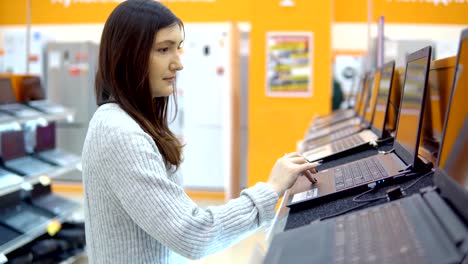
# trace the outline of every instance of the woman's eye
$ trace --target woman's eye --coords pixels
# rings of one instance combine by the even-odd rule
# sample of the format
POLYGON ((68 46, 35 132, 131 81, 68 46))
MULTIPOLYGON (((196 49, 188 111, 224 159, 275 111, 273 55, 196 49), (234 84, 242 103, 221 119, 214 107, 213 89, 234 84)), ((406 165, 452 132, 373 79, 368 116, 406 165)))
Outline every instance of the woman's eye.
POLYGON ((165 48, 161 48, 157 50, 158 52, 163 53, 167 53, 169 50, 169 48, 167 47, 165 48))

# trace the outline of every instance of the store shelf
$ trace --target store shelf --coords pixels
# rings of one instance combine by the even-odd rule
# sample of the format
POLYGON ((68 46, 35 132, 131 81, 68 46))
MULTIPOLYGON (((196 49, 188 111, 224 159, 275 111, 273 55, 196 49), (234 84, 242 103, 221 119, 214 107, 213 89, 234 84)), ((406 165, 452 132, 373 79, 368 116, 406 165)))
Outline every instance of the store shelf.
POLYGON ((14 239, 1 246, 0 247, 0 260, 2 255, 4 256, 13 251, 23 246, 37 238, 47 233, 47 229, 49 225, 57 221, 61 223, 65 221, 75 212, 83 205, 79 204, 76 206, 71 208, 59 216, 52 218, 49 222, 42 225, 38 225, 34 230, 26 234, 21 235, 14 239))
POLYGON ((67 122, 68 123, 72 123, 74 119, 75 111, 74 111, 70 109, 66 109, 62 112, 58 113, 42 113, 39 115, 37 115, 29 117, 13 117, 13 119, 7 120, 0 120, 0 126, 19 125, 25 124, 29 122, 36 122, 40 123, 42 122, 59 121, 63 120, 67 122))
POLYGON ((0 197, 6 194, 22 189, 28 189, 28 187, 36 184, 40 182, 40 178, 44 176, 51 178, 49 179, 53 179, 60 176, 70 172, 74 170, 81 170, 81 162, 77 162, 64 167, 58 167, 54 170, 47 174, 43 174, 31 176, 23 177, 23 182, 21 182, 17 184, 8 186, 0 189, 0 197))

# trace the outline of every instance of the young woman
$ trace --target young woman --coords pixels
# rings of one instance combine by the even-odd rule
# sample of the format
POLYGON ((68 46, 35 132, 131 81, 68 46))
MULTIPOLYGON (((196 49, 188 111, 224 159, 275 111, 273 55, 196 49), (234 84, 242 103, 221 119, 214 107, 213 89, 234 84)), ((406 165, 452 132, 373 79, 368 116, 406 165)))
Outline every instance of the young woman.
POLYGON ((184 39, 183 24, 170 10, 154 0, 130 0, 120 4, 112 13, 105 24, 100 45, 99 63, 95 85, 98 108, 91 121, 84 146, 82 159, 85 196, 85 215, 87 250, 90 263, 182 263, 186 258, 197 259, 225 248, 234 243, 273 218, 275 206, 279 197, 294 183, 298 175, 306 175, 311 181, 315 164, 307 163, 303 157, 296 153, 287 154, 276 162, 266 183, 260 183, 243 191, 239 198, 231 200, 227 204, 203 209, 197 206, 184 192, 177 168, 181 163, 182 145, 169 129, 167 118, 168 96, 174 93, 175 73, 183 69, 178 52, 184 39))

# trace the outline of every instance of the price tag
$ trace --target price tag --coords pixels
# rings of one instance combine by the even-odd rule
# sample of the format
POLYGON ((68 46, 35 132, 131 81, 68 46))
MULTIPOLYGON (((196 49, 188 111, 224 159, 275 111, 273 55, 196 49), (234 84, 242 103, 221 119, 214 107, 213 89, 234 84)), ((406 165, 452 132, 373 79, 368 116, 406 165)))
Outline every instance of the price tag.
POLYGON ((61 230, 61 223, 57 220, 55 219, 51 220, 51 221, 47 227, 47 231, 50 236, 54 236, 55 234, 61 230))

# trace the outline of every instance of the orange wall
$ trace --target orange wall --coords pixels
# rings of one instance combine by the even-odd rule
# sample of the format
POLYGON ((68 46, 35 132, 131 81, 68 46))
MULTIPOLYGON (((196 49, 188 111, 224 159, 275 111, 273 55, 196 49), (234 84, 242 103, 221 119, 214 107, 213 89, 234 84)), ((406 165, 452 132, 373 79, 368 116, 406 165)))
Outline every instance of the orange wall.
POLYGON ((248 141, 248 186, 252 185, 261 180, 267 180, 271 169, 277 159, 286 152, 296 151, 296 140, 301 139, 314 114, 322 114, 330 111, 331 105, 331 18, 332 11, 330 1, 295 0, 297 6, 287 8, 278 6, 279 1, 263 0, 254 0, 253 9, 251 39, 251 52, 249 89, 248 141), (273 98, 265 96, 266 33, 269 31, 308 31, 313 32, 313 71, 312 81, 313 97, 305 98, 273 98))
MULTIPOLYGON (((431 3, 426 1, 388 0, 371 0, 372 16, 372 21, 376 22, 379 16, 385 16, 385 21, 389 23, 423 23, 430 24, 468 24, 468 2, 458 3, 450 0, 448 5, 431 3)), ((335 8, 334 17, 334 22, 367 22, 368 18, 367 10, 368 4, 368 0, 335 0, 334 7, 335 8)))
MULTIPOLYGON (((245 21, 251 24, 250 72, 248 113, 249 125, 248 166, 248 185, 252 185, 261 180, 267 180, 270 170, 277 158, 285 152, 290 152, 295 150, 296 141, 303 137, 305 130, 314 114, 323 114, 329 112, 331 105, 331 18, 332 10, 330 1, 295 0, 296 7, 279 7, 279 0, 217 0, 211 3, 180 3, 169 1, 162 1, 176 14, 186 22, 237 21, 245 21), (313 32, 313 75, 312 79, 313 97, 303 98, 269 98, 265 97, 266 61, 265 39, 267 31, 306 31, 313 32)), ((52 4, 50 0, 32 0, 32 24, 103 23, 117 3, 100 3, 88 4, 74 3, 67 8, 60 4, 52 4)), ((9 4, 7 12, 5 7, 0 10, 0 18, 5 13, 15 12, 25 14, 25 6, 9 4)), ((11 18, 0 20, 0 24, 10 24, 21 23, 11 18)))
MULTIPOLYGON (((71 0, 69 6, 49 0, 31 0, 31 24, 74 24, 97 23, 104 23, 111 12, 119 4, 116 2, 81 3, 75 3, 71 0)), ((214 2, 178 2, 163 0, 162 2, 167 6, 183 20, 193 22, 243 21, 248 21, 251 16, 250 8, 251 4, 251 0, 217 0, 214 2)), ((19 24, 26 24, 26 1, 22 0, 16 1, 10 1, 2 0, 0 3, 0 25, 19 24)))
POLYGON ((334 9, 333 16, 333 21, 336 22, 367 22, 367 0, 355 0, 351 1, 347 0, 334 0, 333 9, 334 9))
POLYGON ((15 24, 26 24, 26 1, 20 0, 22 1, 14 1, 0 0, 0 25, 15 24))

